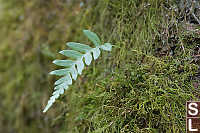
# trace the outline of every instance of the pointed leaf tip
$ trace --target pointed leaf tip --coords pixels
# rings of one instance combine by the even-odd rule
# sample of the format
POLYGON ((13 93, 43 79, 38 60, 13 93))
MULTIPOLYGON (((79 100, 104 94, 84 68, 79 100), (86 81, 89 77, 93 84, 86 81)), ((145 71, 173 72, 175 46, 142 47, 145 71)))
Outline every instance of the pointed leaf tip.
POLYGON ((89 40, 93 42, 94 45, 97 46, 101 45, 101 42, 99 38, 96 33, 92 32, 88 30, 83 30, 83 33, 87 36, 89 40))
POLYGON ((48 101, 48 103, 43 111, 43 113, 46 113, 50 107, 51 107, 53 103, 51 102, 49 103, 48 101))

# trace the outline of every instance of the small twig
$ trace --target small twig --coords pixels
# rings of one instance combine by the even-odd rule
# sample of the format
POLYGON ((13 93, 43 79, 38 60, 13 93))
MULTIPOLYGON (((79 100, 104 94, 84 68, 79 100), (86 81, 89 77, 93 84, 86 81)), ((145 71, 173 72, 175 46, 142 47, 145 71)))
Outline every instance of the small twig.
POLYGON ((182 43, 181 42, 181 46, 182 48, 184 53, 185 53, 185 49, 182 43))
POLYGON ((196 15, 194 13, 194 6, 196 1, 195 1, 191 3, 193 4, 192 5, 190 9, 190 13, 188 14, 191 14, 198 23, 200 24, 200 20, 199 20, 197 16, 196 18, 196 15))
POLYGON ((194 57, 200 57, 200 55, 194 55, 194 57))
POLYGON ((192 14, 196 21, 200 24, 200 20, 196 17, 194 13, 192 13, 192 14))

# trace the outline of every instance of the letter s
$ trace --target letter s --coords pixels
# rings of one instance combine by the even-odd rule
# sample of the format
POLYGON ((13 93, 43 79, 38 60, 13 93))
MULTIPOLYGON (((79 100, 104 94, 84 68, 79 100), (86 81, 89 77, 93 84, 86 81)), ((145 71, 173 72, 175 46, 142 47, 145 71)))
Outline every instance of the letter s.
POLYGON ((198 109, 197 109, 198 104, 197 103, 189 103, 188 107, 189 107, 189 111, 188 111, 189 115, 191 115, 194 116, 198 114, 198 109), (191 110, 193 110, 191 111, 191 110), (192 111, 194 111, 192 112, 192 111), (195 107, 196 107, 196 108, 195 107))

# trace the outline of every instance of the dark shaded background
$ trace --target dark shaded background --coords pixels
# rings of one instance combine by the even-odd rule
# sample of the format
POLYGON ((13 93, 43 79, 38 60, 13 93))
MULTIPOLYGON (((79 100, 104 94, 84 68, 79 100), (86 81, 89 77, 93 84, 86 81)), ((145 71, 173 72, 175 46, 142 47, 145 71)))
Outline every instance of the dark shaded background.
POLYGON ((199 2, 193 3, 189 0, 173 0, 169 1, 161 0, 75 0, 35 0, 31 1, 21 0, 0 0, 0 102, 0 133, 45 133, 88 132, 164 132, 185 132, 185 102, 188 100, 199 100, 200 92, 199 82, 200 78, 199 62, 200 52, 200 33, 199 29, 200 9, 199 2), (42 112, 53 90, 53 83, 58 77, 47 75, 50 71, 59 68, 51 63, 54 59, 61 59, 65 58, 57 53, 61 50, 67 49, 65 42, 72 41, 86 43, 92 45, 82 33, 82 29, 89 29, 95 32, 99 35, 103 42, 110 42, 115 46, 111 53, 102 53, 102 57, 86 68, 83 74, 70 88, 55 104, 45 115, 42 112))

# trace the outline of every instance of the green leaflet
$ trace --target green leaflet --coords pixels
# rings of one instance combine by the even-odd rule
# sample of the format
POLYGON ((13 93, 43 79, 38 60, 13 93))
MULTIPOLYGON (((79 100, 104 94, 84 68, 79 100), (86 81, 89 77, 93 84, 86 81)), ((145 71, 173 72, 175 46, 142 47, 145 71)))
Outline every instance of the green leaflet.
POLYGON ((76 80, 78 75, 77 68, 76 70, 75 65, 71 67, 71 71, 70 72, 71 74, 73 79, 76 80))
POLYGON ((54 85, 58 85, 62 83, 67 80, 67 76, 65 76, 61 78, 54 83, 54 85))
POLYGON ((81 76, 82 72, 83 68, 84 70, 84 64, 82 60, 82 59, 78 61, 77 62, 76 64, 78 72, 81 76))
POLYGON ((47 104, 43 112, 46 112, 53 104, 57 98, 59 98, 60 95, 64 93, 64 90, 67 90, 72 83, 72 80, 76 80, 79 73, 80 76, 85 66, 85 64, 89 66, 94 58, 95 61, 98 57, 99 57, 101 52, 100 49, 107 51, 111 51, 112 47, 113 46, 109 43, 105 43, 104 45, 101 45, 101 42, 98 36, 94 33, 88 30, 84 30, 83 32, 93 43, 96 47, 93 48, 88 45, 74 42, 69 42, 68 41, 67 46, 71 48, 73 50, 63 50, 59 52, 61 54, 65 56, 70 58, 71 59, 63 60, 54 60, 53 63, 59 66, 62 66, 66 68, 62 69, 51 71, 50 74, 55 75, 62 76, 61 78, 57 80, 54 84, 55 86, 54 91, 47 104), (74 60, 69 60, 72 59, 74 60))
POLYGON ((97 46, 101 45, 101 42, 98 36, 94 33, 88 30, 83 30, 84 33, 89 39, 91 41, 97 46))
POLYGON ((80 52, 72 50, 62 50, 64 51, 60 51, 59 53, 68 57, 72 58, 77 59, 82 57, 82 54, 80 52))
POLYGON ((72 42, 68 42, 67 45, 68 46, 74 50, 82 52, 87 52, 92 49, 90 46, 84 44, 72 42))
POLYGON ((102 44, 100 48, 106 51, 111 51, 112 47, 113 46, 109 43, 105 43, 103 46, 102 44))
POLYGON ((68 86, 67 82, 63 82, 62 84, 57 85, 54 89, 54 90, 63 89, 63 88, 66 89, 68 88, 68 86))
POLYGON ((60 76, 65 75, 69 73, 69 69, 58 69, 60 70, 55 70, 49 73, 52 75, 56 75, 60 76))
POLYGON ((49 100, 44 110, 42 111, 45 112, 51 107, 54 102, 50 100, 49 100))
POLYGON ((92 51, 94 59, 95 61, 100 55, 100 49, 98 48, 94 48, 92 51))
POLYGON ((53 63, 59 66, 64 66, 68 67, 74 64, 74 61, 70 60, 54 60, 53 63))
POLYGON ((84 57, 85 57, 85 62, 87 65, 91 65, 90 64, 92 60, 92 56, 91 53, 86 53, 84 57))
POLYGON ((69 73, 67 74, 63 77, 58 80, 53 84, 58 85, 64 82, 65 82, 69 85, 73 84, 72 83, 72 79, 69 73))
POLYGON ((56 95, 55 98, 59 98, 56 96, 59 96, 59 94, 63 94, 64 93, 64 89, 62 88, 63 89, 59 89, 53 92, 53 95, 56 95))

